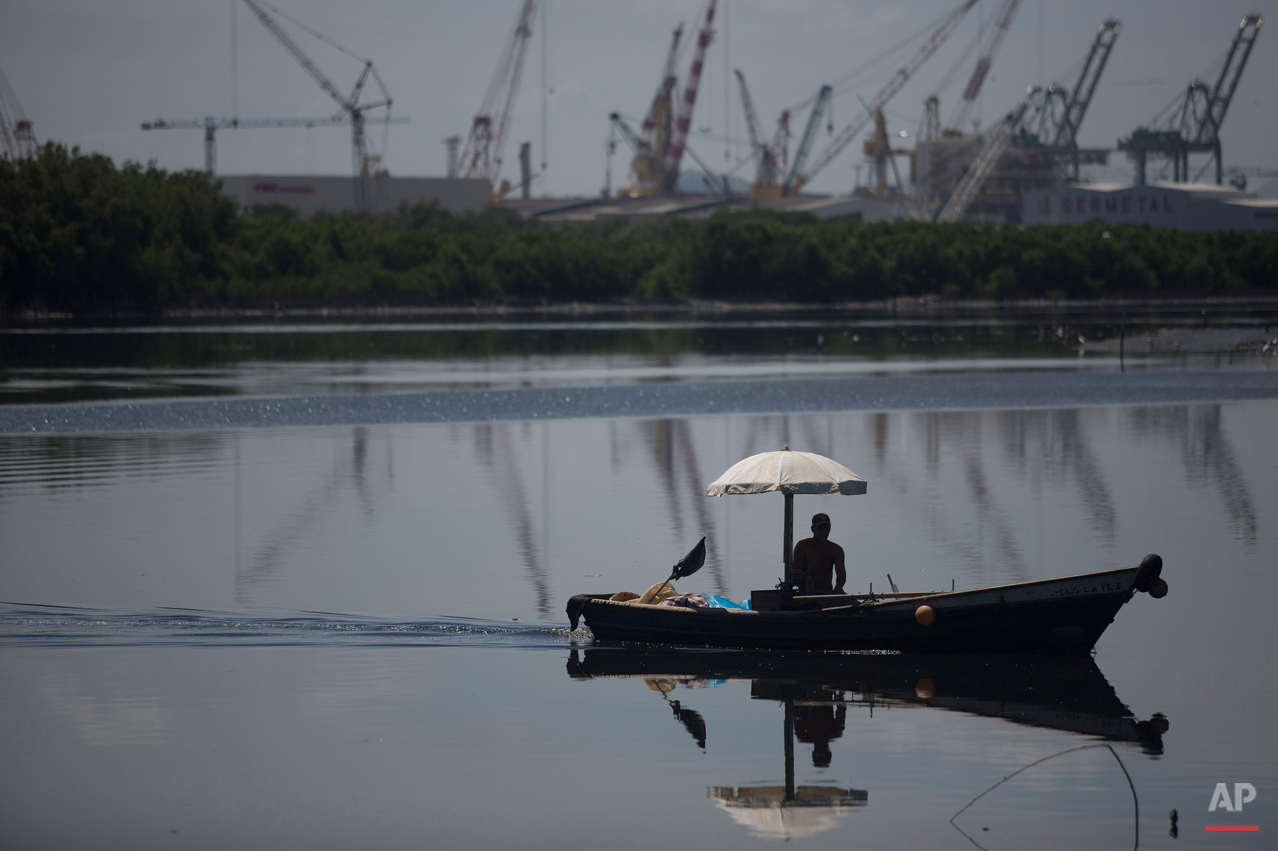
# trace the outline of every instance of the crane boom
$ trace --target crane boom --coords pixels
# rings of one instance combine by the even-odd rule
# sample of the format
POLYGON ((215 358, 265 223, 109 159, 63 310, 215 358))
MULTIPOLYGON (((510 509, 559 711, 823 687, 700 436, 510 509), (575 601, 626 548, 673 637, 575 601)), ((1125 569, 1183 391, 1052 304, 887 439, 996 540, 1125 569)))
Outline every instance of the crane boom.
POLYGON ((1212 90, 1209 113, 1210 128, 1207 121, 1200 122, 1195 136, 1191 141, 1201 143, 1209 141, 1209 136, 1214 137, 1223 121, 1258 33, 1263 23, 1263 17, 1258 14, 1250 14, 1243 18, 1231 43, 1227 56, 1212 90))
POLYGON ((659 115, 668 104, 670 96, 676 84, 675 66, 677 59, 677 53, 683 30, 682 21, 673 32, 672 41, 664 67, 662 78, 651 104, 642 124, 642 131, 645 136, 650 136, 656 124, 659 115))
MULTIPOLYGON (((350 120, 349 115, 339 114, 331 116, 308 118, 260 119, 218 118, 210 116, 200 119, 190 119, 170 120, 159 118, 152 122, 143 123, 140 128, 145 131, 167 129, 203 129, 205 134, 205 171, 210 174, 216 173, 216 130, 224 129, 307 128, 346 125, 350 120)), ((366 125, 409 124, 409 119, 385 117, 364 120, 366 125)))
MULTIPOLYGON (((359 56, 312 31, 307 31, 363 64, 363 68, 349 96, 343 96, 333 83, 281 27, 267 10, 302 27, 275 7, 254 0, 243 0, 267 30, 321 88, 347 114, 352 130, 352 161, 356 185, 356 201, 359 211, 367 210, 369 165, 364 129, 366 123, 365 112, 382 107, 390 108, 392 100, 374 67, 372 61, 359 56), (370 75, 381 89, 382 100, 371 103, 359 103, 370 75)), ((212 130, 206 128, 206 151, 212 151, 212 130)))
POLYGON ((1068 105, 1051 141, 1054 146, 1077 147, 1077 134, 1120 30, 1121 22, 1115 19, 1108 19, 1101 24, 1075 85, 1069 96, 1068 105))
POLYGON ((648 151, 648 142, 638 134, 637 135, 619 114, 614 112, 608 116, 614 128, 619 131, 623 139, 636 155, 642 155, 648 151))
POLYGON ((718 0, 709 0, 703 24, 698 37, 684 92, 677 106, 672 137, 667 148, 663 168, 663 177, 666 188, 671 191, 677 185, 679 172, 694 109, 706 53, 714 35, 713 22, 718 0))
POLYGON ((883 109, 891 99, 919 69, 948 39, 966 14, 979 0, 966 0, 931 34, 908 64, 900 69, 869 104, 869 111, 862 113, 841 131, 836 136, 805 172, 793 169, 784 189, 784 195, 797 193, 846 148, 872 118, 873 109, 883 109))
POLYGON ((989 47, 979 58, 965 89, 951 126, 961 128, 978 97, 997 53, 1020 5, 1021 0, 1005 0, 995 18, 995 32, 989 47))
POLYGON ((787 183, 789 185, 796 180, 796 176, 801 172, 815 140, 825 113, 832 98, 833 90, 830 85, 823 85, 820 89, 805 129, 795 153, 787 183))
POLYGON ((777 162, 778 171, 784 172, 788 164, 788 147, 791 136, 789 125, 790 111, 784 108, 778 117, 777 126, 770 148, 777 162))
POLYGON ((937 217, 937 222, 951 222, 960 220, 968 206, 979 193, 1011 141, 1014 129, 1034 97, 1040 91, 1038 87, 1030 87, 1022 96, 1012 110, 1004 116, 995 130, 989 134, 980 152, 960 181, 937 217))
POLYGON ((743 72, 739 69, 734 69, 735 76, 737 77, 748 131, 753 149, 758 154, 764 146, 758 129, 756 115, 743 72))
POLYGON ((479 111, 472 120, 472 126, 461 156, 463 176, 486 178, 496 191, 502 162, 501 154, 506 136, 511 107, 521 79, 527 43, 532 33, 533 20, 535 16, 535 0, 524 0, 514 31, 489 86, 479 111))
POLYGON ((775 154, 763 139, 759 130, 757 117, 743 72, 735 68, 735 74, 738 80, 744 113, 753 153, 757 159, 755 185, 773 185, 776 181, 777 174, 775 154))
POLYGON ((37 145, 32 122, 24 111, 2 70, 0 70, 0 146, 12 162, 36 156, 37 145))
POLYGON ((341 107, 347 108, 348 104, 346 99, 327 76, 323 74, 320 70, 301 49, 256 0, 243 0, 266 29, 332 99, 341 107))

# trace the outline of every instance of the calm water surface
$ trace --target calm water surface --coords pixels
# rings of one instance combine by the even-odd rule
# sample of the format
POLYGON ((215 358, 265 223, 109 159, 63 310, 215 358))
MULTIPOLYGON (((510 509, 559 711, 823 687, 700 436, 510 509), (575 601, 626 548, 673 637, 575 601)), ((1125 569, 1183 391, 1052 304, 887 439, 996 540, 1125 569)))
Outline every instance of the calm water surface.
MULTIPOLYGON (((814 848, 1270 848, 1278 820, 1278 737, 1270 720, 1277 692, 1278 399, 1181 404, 895 410, 401 424, 0 436, 0 846, 7 848, 561 848, 584 844, 624 848, 770 846, 785 839, 814 848), (1161 552, 1171 593, 1161 601, 1140 594, 1120 613, 1091 658, 1061 661, 836 654, 770 654, 597 647, 585 630, 570 633, 562 607, 571 593, 645 589, 703 535, 709 539, 707 567, 679 587, 741 599, 776 582, 781 560, 779 496, 704 498, 704 486, 737 459, 786 444, 834 457, 870 481, 866 497, 800 497, 798 513, 827 512, 849 557, 849 587, 918 589, 976 586, 1130 565, 1161 552), (1240 812, 1208 809, 1217 783, 1251 783, 1257 794, 1240 812), (1259 832, 1207 832, 1215 824, 1259 826, 1259 832)), ((520 386, 528 376, 434 384, 438 372, 504 371, 537 358, 532 384, 575 386, 651 379, 619 372, 636 351, 539 351, 516 330, 487 329, 495 354, 440 355, 428 375, 390 353, 362 362, 371 373, 408 375, 405 388, 520 386)), ((787 376, 796 356, 857 374, 820 354, 732 346, 728 329, 716 354, 681 349, 662 369, 747 367, 759 375, 787 376)), ((340 388, 349 362, 278 358, 251 368, 289 374, 270 392, 290 393, 302 372, 340 388)), ((9 401, 87 401, 132 395, 81 381, 100 335, 80 335, 75 393, 55 399, 47 388, 9 401)), ((994 359, 1060 358, 1060 349, 1014 353, 995 347, 927 356, 939 369, 988 370, 994 359)), ((170 380, 168 362, 124 364, 145 396, 170 380)), ((226 365, 215 367, 217 393, 251 393, 258 386, 226 365)), ((174 333, 172 345, 199 350, 214 332, 174 333)), ((1078 368, 1033 363, 1049 386, 1078 368)), ((694 330, 660 327, 612 332, 677 336, 694 330)), ((775 335, 810 335, 811 327, 779 324, 775 335)), ((1214 365, 1168 358, 1155 368, 1214 365)))

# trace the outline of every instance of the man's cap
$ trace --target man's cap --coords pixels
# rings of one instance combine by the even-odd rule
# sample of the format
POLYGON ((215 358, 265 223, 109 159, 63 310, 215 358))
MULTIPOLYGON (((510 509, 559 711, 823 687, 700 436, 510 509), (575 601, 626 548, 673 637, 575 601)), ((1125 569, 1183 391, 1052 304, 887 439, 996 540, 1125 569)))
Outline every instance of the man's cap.
POLYGON ((819 525, 832 525, 828 515, 823 513, 817 513, 812 518, 811 525, 815 527, 819 525))

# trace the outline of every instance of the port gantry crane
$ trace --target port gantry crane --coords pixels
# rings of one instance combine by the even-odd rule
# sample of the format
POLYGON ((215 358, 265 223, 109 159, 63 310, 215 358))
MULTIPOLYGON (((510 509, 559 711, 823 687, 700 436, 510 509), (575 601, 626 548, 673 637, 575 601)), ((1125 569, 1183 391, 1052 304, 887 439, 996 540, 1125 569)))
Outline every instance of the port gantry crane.
MULTIPOLYGON (((792 195, 797 193, 846 148, 873 118, 874 111, 883 109, 888 103, 949 38, 967 13, 979 0, 966 0, 942 22, 938 28, 930 35, 910 62, 900 69, 867 105, 867 109, 839 132, 820 155, 804 171, 799 154, 807 155, 801 146, 795 157, 794 164, 783 188, 783 194, 792 195)), ((814 125, 810 119, 809 128, 814 125)))
POLYGON ((521 79, 527 43, 531 36, 535 10, 535 0, 524 0, 513 34, 506 47, 479 109, 472 119, 471 127, 460 156, 460 174, 466 178, 483 178, 489 182, 493 197, 498 198, 506 194, 498 184, 502 162, 502 152, 506 137, 511 109, 521 79))
MULTIPOLYGON (((257 119, 221 118, 210 116, 200 119, 188 119, 170 120, 161 118, 142 124, 141 129, 145 131, 167 129, 204 129, 205 171, 211 175, 216 172, 216 131, 221 129, 307 128, 348 125, 349 121, 347 114, 323 117, 306 118, 257 119)), ((365 125, 408 124, 408 118, 392 118, 388 116, 374 119, 365 119, 365 125)))
POLYGON ((340 108, 351 126, 353 170, 356 181, 356 196, 357 210, 368 211, 368 179, 374 163, 368 153, 364 127, 369 121, 364 113, 383 108, 389 112, 393 102, 372 61, 356 54, 337 43, 306 27, 274 7, 256 0, 243 0, 262 25, 340 108), (343 95, 330 80, 301 49, 277 22, 274 16, 282 18, 364 65, 349 95, 343 95), (371 77, 380 91, 380 100, 362 103, 365 87, 371 77))
POLYGON ((1252 13, 1243 18, 1232 40, 1214 86, 1209 87, 1203 80, 1194 79, 1174 107, 1168 120, 1160 126, 1136 128, 1127 139, 1118 140, 1118 148, 1125 151, 1136 166, 1136 182, 1143 185, 1146 181, 1146 161, 1149 156, 1161 156, 1171 162, 1174 182, 1189 181, 1189 153, 1203 151, 1211 155, 1194 179, 1198 179, 1214 161, 1216 185, 1222 184, 1223 178, 1219 132, 1263 22, 1263 16, 1252 13))
POLYGON ((33 123, 24 111, 2 70, 0 70, 0 145, 3 149, 2 153, 15 163, 22 159, 35 157, 38 147, 34 132, 33 123))
POLYGON ((1079 166, 1083 158, 1078 146, 1077 136, 1121 28, 1121 21, 1109 18, 1100 25, 1072 90, 1067 90, 1057 84, 1050 85, 1035 97, 1031 114, 1023 123, 1024 130, 1041 145, 1072 152, 1072 178, 1078 180, 1079 166))
MULTIPOLYGON (((1108 149, 1080 149, 1077 143, 1077 135, 1121 27, 1120 21, 1111 19, 1103 22, 1094 38, 1074 87, 1069 89, 1054 83, 1046 88, 1032 87, 984 138, 974 160, 937 213, 937 221, 956 221, 982 193, 988 180, 995 176, 1004 184, 1000 192, 1011 192, 1012 206, 1017 206, 1022 191, 1046 183, 1053 185, 1064 177, 1062 163, 1072 163, 1072 177, 1077 180, 1080 163, 1105 164, 1109 153, 1108 149), (1010 159, 1003 156, 1014 147, 1018 155, 1010 159)), ((935 141, 940 134, 935 118, 937 107, 933 99, 928 99, 925 137, 935 141)), ((931 167, 933 173, 944 167, 947 156, 931 167)))

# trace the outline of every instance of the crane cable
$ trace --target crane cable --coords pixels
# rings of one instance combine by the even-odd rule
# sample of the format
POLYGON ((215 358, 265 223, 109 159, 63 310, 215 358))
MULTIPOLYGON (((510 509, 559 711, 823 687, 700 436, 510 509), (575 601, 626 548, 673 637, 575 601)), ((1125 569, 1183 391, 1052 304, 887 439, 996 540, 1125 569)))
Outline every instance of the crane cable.
MULTIPOLYGON (((954 14, 952 10, 936 18, 917 30, 834 81, 832 88, 845 91, 856 78, 879 65, 896 53, 936 29, 954 14)), ((816 102, 818 95, 813 95, 791 106, 789 110, 793 113, 808 107, 816 102)))
POLYGON ((371 60, 357 54, 325 36, 321 33, 309 27, 271 4, 258 0, 258 4, 270 10, 280 17, 312 36, 347 55, 363 63, 371 64, 371 60))

